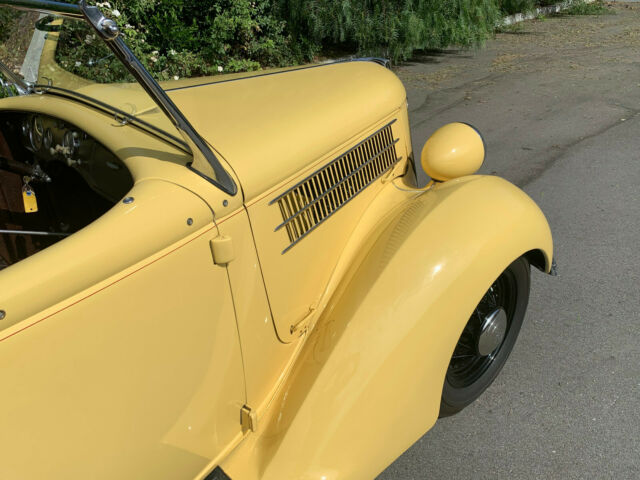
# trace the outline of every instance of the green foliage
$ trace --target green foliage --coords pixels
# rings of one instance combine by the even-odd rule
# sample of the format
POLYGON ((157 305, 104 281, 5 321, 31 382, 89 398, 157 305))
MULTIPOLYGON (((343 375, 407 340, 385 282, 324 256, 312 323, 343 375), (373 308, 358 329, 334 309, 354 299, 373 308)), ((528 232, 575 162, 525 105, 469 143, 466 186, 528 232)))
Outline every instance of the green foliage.
MULTIPOLYGON (((285 32, 285 23, 272 14, 271 0, 114 0, 109 2, 98 3, 108 16, 116 20, 130 48, 155 77, 162 80, 259 69, 263 66, 282 66, 299 63, 301 56, 290 45, 289 38, 285 32)), ((109 72, 113 65, 96 36, 81 25, 69 24, 64 26, 56 59, 74 73, 92 80, 106 82, 126 80, 125 71, 109 72)))
POLYGON ((161 7, 155 0, 114 0, 113 7, 122 14, 117 19, 129 42, 135 46, 136 52, 142 57, 149 68, 164 79, 187 76, 208 75, 223 72, 232 72, 258 69, 262 66, 282 66, 297 62, 298 58, 292 54, 285 28, 285 23, 274 15, 271 0, 162 0, 161 7))
POLYGON ((127 81, 133 81, 125 67, 119 62, 113 61, 113 54, 87 23, 79 21, 65 20, 60 30, 58 44, 56 50, 56 61, 62 68, 79 76, 100 83, 109 83, 127 81))
POLYGON ((539 3, 534 0, 500 0, 500 7, 503 12, 507 15, 518 13, 524 13, 533 10, 537 5, 539 3))
POLYGON ((406 59, 417 49, 442 48, 451 45, 466 47, 480 45, 493 31, 501 15, 494 0, 347 0, 322 1, 302 0, 276 0, 281 15, 286 19, 294 41, 305 45, 310 44, 317 49, 323 46, 341 44, 350 45, 358 54, 386 56, 396 61, 406 59))
POLYGON ((587 3, 583 0, 572 3, 570 8, 563 12, 568 15, 597 15, 608 14, 614 12, 606 6, 602 0, 598 0, 591 3, 587 3))
MULTIPOLYGON (((493 34, 502 15, 531 10, 538 4, 552 3, 556 0, 111 0, 97 3, 107 15, 116 20, 128 45, 147 68, 160 80, 227 73, 296 64, 310 61, 324 50, 337 48, 358 55, 384 56, 397 62, 410 58, 416 50, 445 48, 449 46, 476 47, 493 34)), ((66 69, 83 77, 102 82, 129 81, 128 73, 113 61, 113 57, 91 29, 80 23, 65 21, 56 55, 57 61, 66 69)), ((582 2, 569 9, 570 14, 600 13, 607 8, 601 2, 587 5, 582 2)), ((0 39, 8 35, 12 11, 0 8, 0 39)))
MULTIPOLYGON (((108 15, 115 19, 134 53, 153 74, 161 80, 259 69, 268 66, 284 66, 312 60, 323 48, 337 46, 351 50, 354 54, 384 56, 396 61, 407 59, 418 49, 442 48, 451 45, 466 47, 477 46, 492 34, 501 14, 495 0, 183 0, 114 0, 98 3, 108 15)), ((65 24, 56 58, 67 69, 83 77, 105 82, 126 80, 125 71, 109 71, 113 64, 95 36, 84 27, 65 24)))
POLYGON ((12 96, 17 96, 18 92, 15 86, 11 84, 6 82, 5 76, 0 72, 0 99, 12 96))
POLYGON ((10 35, 13 26, 14 20, 18 17, 18 12, 14 10, 3 8, 5 9, 0 9, 0 41, 6 40, 10 35))

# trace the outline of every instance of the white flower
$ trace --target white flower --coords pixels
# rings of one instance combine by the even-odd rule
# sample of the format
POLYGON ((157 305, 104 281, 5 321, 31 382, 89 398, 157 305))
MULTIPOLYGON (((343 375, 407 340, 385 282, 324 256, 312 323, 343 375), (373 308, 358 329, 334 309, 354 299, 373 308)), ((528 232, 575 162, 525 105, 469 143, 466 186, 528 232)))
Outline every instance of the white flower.
POLYGON ((134 28, 131 24, 127 23, 125 25, 125 29, 132 29, 134 28))
POLYGON ((94 38, 93 35, 86 35, 85 39, 85 43, 90 44, 92 43, 94 38))
POLYGON ((155 50, 152 52, 152 55, 156 56, 159 55, 159 51, 155 50))
POLYGON ((144 39, 140 39, 141 44, 142 43, 145 43, 145 40, 144 39))
POLYGON ((223 73, 223 68, 222 66, 218 66, 217 69, 217 71, 221 73, 222 71, 223 73))
POLYGON ((109 2, 99 2, 95 4, 97 5, 95 6, 100 7, 105 7, 111 9, 111 6, 109 2))
POLYGON ((159 61, 157 60, 159 59, 153 56, 149 58, 151 59, 150 60, 155 63, 155 62, 159 61))
POLYGON ((178 81, 180 77, 177 75, 176 75, 172 78, 177 81, 177 79, 178 81))
POLYGON ((169 54, 172 56, 174 56, 178 53, 173 49, 172 48, 169 52, 169 54))
POLYGON ((112 9, 112 13, 115 17, 119 17, 121 16, 121 12, 119 10, 115 9, 113 11, 112 9))
POLYGON ((83 64, 79 61, 76 61, 75 64, 76 67, 79 67, 83 64))

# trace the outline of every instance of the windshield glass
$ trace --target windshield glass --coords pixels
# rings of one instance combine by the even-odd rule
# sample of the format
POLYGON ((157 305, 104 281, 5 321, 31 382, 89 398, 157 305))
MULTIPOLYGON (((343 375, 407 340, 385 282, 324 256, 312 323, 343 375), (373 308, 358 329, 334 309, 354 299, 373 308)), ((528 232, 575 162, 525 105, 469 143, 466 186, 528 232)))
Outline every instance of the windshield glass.
MULTIPOLYGON (((134 79, 105 43, 85 20, 44 14, 32 11, 20 11, 0 6, 0 60, 11 72, 0 72, 0 97, 18 94, 21 88, 11 76, 12 71, 40 91, 72 96, 88 101, 114 114, 120 122, 131 121, 185 147, 180 134, 166 115, 159 109, 154 101, 134 79)), ((171 69, 168 65, 164 70, 152 69, 161 73, 155 78, 162 82, 162 89, 185 85, 178 75, 170 76, 171 69)), ((156 63, 159 59, 151 55, 147 60, 156 63)), ((124 39, 128 35, 125 24, 124 39)), ((115 12, 107 11, 112 16, 115 12)), ((137 34, 133 30, 130 35, 137 34)))

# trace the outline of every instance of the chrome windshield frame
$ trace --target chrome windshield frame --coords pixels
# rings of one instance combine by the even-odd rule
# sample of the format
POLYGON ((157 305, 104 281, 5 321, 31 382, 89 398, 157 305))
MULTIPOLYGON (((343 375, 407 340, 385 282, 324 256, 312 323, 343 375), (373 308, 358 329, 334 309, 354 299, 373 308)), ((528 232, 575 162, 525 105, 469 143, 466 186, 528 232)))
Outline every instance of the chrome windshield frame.
POLYGON ((82 11, 79 5, 49 0, 7 0, 0 2, 0 6, 6 6, 21 10, 34 11, 46 14, 54 14, 71 18, 82 19, 83 17, 82 11))
POLYGON ((182 135, 192 154, 200 153, 206 160, 215 174, 215 179, 209 177, 202 172, 196 171, 199 175, 203 177, 226 193, 233 196, 238 193, 238 187, 229 173, 223 166, 207 143, 197 132, 184 115, 129 48, 121 37, 116 23, 111 19, 105 17, 98 7, 87 5, 86 0, 82 0, 77 4, 72 4, 48 0, 0 0, 0 5, 18 9, 50 14, 54 14, 77 19, 85 19, 93 28, 110 49, 182 135))
MULTIPOLYGON (((28 94, 33 92, 33 85, 31 85, 27 82, 19 75, 15 74, 10 68, 0 61, 0 72, 4 74, 10 82, 11 85, 12 83, 20 95, 28 94)), ((5 83, 0 79, 4 88, 5 83)))

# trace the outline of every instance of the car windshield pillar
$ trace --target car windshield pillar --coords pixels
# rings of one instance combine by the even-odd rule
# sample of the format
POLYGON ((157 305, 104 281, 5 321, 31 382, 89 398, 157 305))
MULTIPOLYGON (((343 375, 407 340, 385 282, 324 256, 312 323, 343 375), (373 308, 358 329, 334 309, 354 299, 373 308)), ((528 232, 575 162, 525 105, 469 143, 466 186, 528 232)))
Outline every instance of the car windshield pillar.
POLYGON ((0 77, 0 82, 2 82, 2 88, 10 87, 12 85, 16 88, 17 92, 21 95, 31 93, 33 90, 33 86, 28 83, 22 78, 19 75, 12 72, 10 68, 4 64, 5 63, 0 62, 0 71, 6 78, 9 85, 7 85, 0 77))
MULTIPOLYGON (((72 4, 46 0, 0 0, 0 6, 5 5, 13 8, 86 20, 127 70, 179 132, 190 149, 194 159, 190 166, 193 170, 229 195, 235 195, 238 191, 237 185, 212 150, 174 103, 125 43, 115 22, 103 14, 98 7, 87 5, 86 1, 82 0, 77 4, 72 4)), ((31 93, 34 89, 7 68, 0 68, 10 82, 14 83, 19 93, 31 93)))

